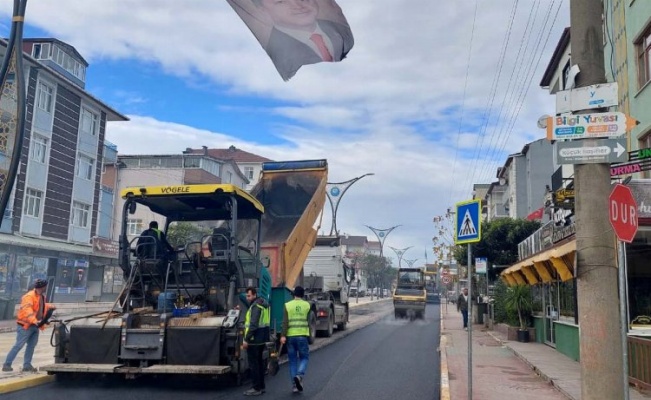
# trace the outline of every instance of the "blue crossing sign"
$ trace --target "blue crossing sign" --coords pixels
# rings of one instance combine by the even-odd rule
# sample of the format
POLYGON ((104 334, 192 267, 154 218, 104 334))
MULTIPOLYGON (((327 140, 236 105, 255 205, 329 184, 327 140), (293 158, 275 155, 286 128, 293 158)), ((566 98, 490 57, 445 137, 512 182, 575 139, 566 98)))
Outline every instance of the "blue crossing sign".
POLYGON ((455 244, 462 244, 479 242, 481 239, 481 222, 480 220, 481 200, 473 200, 456 204, 455 244))

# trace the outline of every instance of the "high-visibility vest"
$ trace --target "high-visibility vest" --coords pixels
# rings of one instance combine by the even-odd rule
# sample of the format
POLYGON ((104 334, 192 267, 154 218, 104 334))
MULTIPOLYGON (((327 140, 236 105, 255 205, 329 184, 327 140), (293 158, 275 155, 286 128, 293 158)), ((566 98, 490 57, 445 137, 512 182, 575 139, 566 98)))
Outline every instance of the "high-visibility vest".
POLYGON ((287 337, 305 336, 309 336, 310 334, 308 322, 308 315, 310 311, 310 303, 304 300, 295 299, 286 303, 285 306, 288 318, 288 326, 287 337))
POLYGON ((254 301, 254 302, 250 308, 247 311, 245 318, 245 327, 244 338, 248 337, 248 333, 250 325, 251 315, 251 310, 255 307, 259 307, 261 312, 260 317, 258 324, 258 329, 265 328, 270 328, 270 312, 269 308, 261 305, 254 301))

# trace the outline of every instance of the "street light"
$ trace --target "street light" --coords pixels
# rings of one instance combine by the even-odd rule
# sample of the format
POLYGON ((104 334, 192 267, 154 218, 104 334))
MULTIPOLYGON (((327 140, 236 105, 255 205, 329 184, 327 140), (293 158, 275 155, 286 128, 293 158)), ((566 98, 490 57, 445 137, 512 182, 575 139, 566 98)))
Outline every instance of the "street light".
POLYGON ((401 262, 402 258, 408 249, 412 248, 414 246, 410 246, 408 247, 403 249, 399 249, 389 246, 396 254, 398 258, 398 268, 402 267, 401 266, 401 262))
POLYGON ((383 249, 384 243, 388 235, 396 228, 400 226, 401 225, 397 225, 386 229, 380 229, 365 225, 368 228, 373 231, 377 238, 380 243, 380 257, 382 261, 383 267, 385 261, 383 255, 383 249))
POLYGON ((27 0, 14 0, 14 4, 11 29, 5 55, 0 70, 0 125, 5 126, 0 133, 0 141, 3 145, 0 151, 4 154, 0 159, 0 215, 4 215, 18 169, 21 157, 25 127, 26 99, 25 81, 23 63, 23 47, 22 42, 24 19, 27 0))
POLYGON ((413 268, 413 266, 418 259, 415 259, 411 260, 405 260, 405 261, 407 264, 409 268, 413 268))
POLYGON ((345 193, 353 184, 361 179, 366 176, 374 175, 374 173, 368 173, 344 182, 339 182, 335 183, 329 182, 326 185, 326 194, 328 199, 331 206, 332 214, 332 221, 330 235, 331 237, 333 235, 333 231, 338 236, 338 232, 336 222, 336 218, 339 204, 345 193))

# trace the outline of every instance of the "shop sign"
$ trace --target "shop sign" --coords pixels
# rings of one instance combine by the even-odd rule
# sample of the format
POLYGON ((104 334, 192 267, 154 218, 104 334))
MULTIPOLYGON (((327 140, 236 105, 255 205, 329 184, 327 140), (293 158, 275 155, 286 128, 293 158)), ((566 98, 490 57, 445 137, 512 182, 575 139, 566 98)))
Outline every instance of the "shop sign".
POLYGON ((92 237, 92 244, 93 252, 108 256, 117 257, 119 253, 119 243, 111 240, 99 237, 92 237))
POLYGON ((553 242, 556 243, 576 233, 576 224, 574 223, 570 223, 572 224, 566 226, 560 227, 554 227, 553 242))

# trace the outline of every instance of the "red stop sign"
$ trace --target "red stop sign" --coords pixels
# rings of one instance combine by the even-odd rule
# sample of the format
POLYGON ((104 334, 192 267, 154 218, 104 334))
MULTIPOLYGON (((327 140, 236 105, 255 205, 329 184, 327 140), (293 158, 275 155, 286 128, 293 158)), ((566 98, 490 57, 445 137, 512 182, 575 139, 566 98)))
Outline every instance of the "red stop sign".
POLYGON ((630 243, 632 242, 636 234, 638 227, 638 221, 637 204, 629 187, 621 184, 616 184, 609 197, 609 210, 610 222, 619 240, 630 243))

